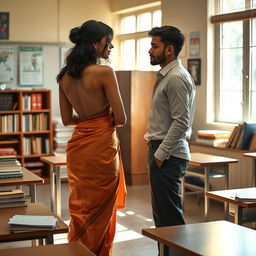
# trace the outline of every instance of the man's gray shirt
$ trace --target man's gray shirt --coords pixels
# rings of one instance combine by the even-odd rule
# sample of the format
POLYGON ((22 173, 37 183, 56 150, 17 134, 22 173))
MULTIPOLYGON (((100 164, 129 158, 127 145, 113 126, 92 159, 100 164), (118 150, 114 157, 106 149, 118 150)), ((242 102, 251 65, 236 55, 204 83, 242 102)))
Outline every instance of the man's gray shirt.
POLYGON ((162 140, 162 142, 155 153, 155 157, 160 160, 163 161, 171 156, 179 157, 183 159, 190 160, 189 146, 187 141, 191 135, 191 130, 194 114, 194 109, 195 87, 194 82, 190 74, 182 65, 180 60, 176 59, 168 64, 157 73, 157 81, 159 78, 159 82, 155 85, 153 95, 151 112, 149 117, 148 130, 145 136, 145 140, 162 140))

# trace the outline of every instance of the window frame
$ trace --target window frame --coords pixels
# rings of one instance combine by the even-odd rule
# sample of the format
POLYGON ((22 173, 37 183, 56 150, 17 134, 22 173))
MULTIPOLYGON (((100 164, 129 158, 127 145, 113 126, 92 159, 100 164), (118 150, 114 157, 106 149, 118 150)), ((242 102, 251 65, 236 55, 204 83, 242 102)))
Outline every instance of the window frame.
MULTIPOLYGON (((130 70, 141 70, 138 66, 138 43, 139 39, 145 38, 149 38, 148 34, 149 30, 145 31, 141 31, 137 32, 138 20, 137 16, 144 13, 150 12, 151 14, 151 27, 153 27, 153 12, 156 11, 161 11, 162 14, 161 6, 160 5, 152 7, 143 9, 142 9, 135 11, 128 12, 120 14, 118 18, 119 22, 119 32, 116 37, 116 43, 117 43, 120 50, 122 49, 122 43, 126 40, 135 40, 135 65, 133 69, 130 70), (128 16, 132 16, 134 15, 136 16, 136 20, 135 24, 136 32, 130 33, 121 34, 121 23, 123 18, 128 16)), ((123 54, 122 52, 118 60, 118 69, 121 70, 128 70, 123 68, 122 56, 123 54)), ((147 71, 152 71, 157 69, 153 66, 147 71)), ((150 45, 149 44, 149 48, 148 51, 150 49, 150 45)), ((161 18, 161 22, 162 24, 162 20, 161 18)))
POLYGON ((242 77, 243 75, 242 81, 243 85, 242 86, 242 100, 243 98, 242 105, 242 120, 236 120, 230 121, 222 120, 220 117, 220 87, 221 83, 220 78, 221 80, 220 74, 221 68, 220 57, 221 35, 221 24, 225 23, 227 22, 222 22, 215 25, 215 77, 216 81, 215 92, 214 98, 215 98, 215 122, 236 123, 240 123, 241 121, 245 121, 251 119, 251 105, 250 88, 251 84, 250 77, 250 49, 251 31, 252 19, 247 20, 241 20, 243 23, 243 68, 242 77))

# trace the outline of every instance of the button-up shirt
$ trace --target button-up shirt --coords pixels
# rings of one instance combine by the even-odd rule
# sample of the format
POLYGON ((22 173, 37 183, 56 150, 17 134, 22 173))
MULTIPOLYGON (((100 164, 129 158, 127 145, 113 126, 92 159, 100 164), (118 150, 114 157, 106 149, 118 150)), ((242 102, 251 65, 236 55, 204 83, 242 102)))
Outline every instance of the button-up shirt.
POLYGON ((153 95, 151 112, 150 113, 148 125, 148 130, 145 136, 145 140, 162 140, 162 142, 155 153, 156 158, 162 161, 172 156, 178 157, 183 159, 190 160, 190 154, 187 140, 191 137, 191 130, 194 113, 195 86, 192 78, 188 71, 183 67, 180 60, 176 59, 165 66, 157 74, 157 82, 155 85, 153 95))

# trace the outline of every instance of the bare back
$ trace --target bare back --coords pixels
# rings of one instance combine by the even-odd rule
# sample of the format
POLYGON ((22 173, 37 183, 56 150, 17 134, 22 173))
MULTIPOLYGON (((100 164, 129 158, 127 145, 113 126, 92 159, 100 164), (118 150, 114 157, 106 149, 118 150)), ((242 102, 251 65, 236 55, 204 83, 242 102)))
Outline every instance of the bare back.
POLYGON ((60 106, 62 119, 64 124, 74 124, 73 116, 72 114, 74 109, 78 115, 78 120, 81 121, 102 116, 112 111, 114 115, 115 123, 121 122, 120 118, 125 120, 125 115, 121 98, 116 79, 113 71, 109 66, 92 65, 87 67, 83 70, 81 78, 77 79, 70 78, 66 73, 61 80, 59 88, 60 94, 60 106))

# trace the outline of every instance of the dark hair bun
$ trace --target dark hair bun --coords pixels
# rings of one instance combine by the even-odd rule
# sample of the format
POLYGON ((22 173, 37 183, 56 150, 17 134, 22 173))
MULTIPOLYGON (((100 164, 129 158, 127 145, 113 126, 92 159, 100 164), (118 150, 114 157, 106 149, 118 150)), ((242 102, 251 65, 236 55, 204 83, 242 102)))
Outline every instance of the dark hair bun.
POLYGON ((79 27, 74 27, 76 28, 71 29, 69 37, 70 41, 76 44, 80 43, 82 40, 81 35, 81 31, 79 27))

